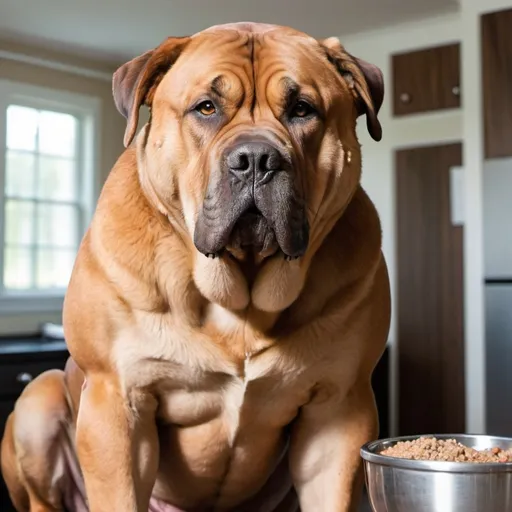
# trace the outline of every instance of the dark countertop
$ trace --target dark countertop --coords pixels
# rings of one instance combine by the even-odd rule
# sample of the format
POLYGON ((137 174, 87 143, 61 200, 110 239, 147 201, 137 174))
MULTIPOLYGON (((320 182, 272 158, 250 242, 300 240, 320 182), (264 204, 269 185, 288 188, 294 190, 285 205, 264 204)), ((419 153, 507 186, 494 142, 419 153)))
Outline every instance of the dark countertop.
POLYGON ((66 344, 64 340, 60 340, 45 338, 38 336, 34 336, 12 337, 0 337, 0 358, 7 356, 16 356, 41 355, 67 352, 66 344))

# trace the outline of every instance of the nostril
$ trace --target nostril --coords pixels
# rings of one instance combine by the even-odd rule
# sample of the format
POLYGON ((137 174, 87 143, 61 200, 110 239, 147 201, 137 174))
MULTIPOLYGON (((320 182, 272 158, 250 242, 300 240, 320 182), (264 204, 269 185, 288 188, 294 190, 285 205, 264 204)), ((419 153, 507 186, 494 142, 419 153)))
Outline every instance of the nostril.
POLYGON ((236 153, 229 155, 228 160, 228 165, 232 170, 245 171, 250 169, 251 165, 250 159, 247 153, 241 151, 237 151, 236 153))
POLYGON ((247 171, 263 173, 265 174, 269 172, 281 170, 283 163, 282 155, 278 149, 269 144, 255 141, 242 144, 232 150, 227 157, 227 166, 233 171, 243 172, 247 171))
POLYGON ((269 155, 265 153, 261 155, 259 161, 258 170, 263 171, 271 170, 268 164, 269 162, 269 155))
POLYGON ((235 168, 238 170, 248 170, 250 167, 250 160, 247 154, 243 153, 239 155, 239 165, 235 168))
POLYGON ((281 155, 277 149, 271 148, 261 155, 259 163, 259 170, 263 172, 272 171, 277 171, 281 169, 283 163, 281 159, 281 155))

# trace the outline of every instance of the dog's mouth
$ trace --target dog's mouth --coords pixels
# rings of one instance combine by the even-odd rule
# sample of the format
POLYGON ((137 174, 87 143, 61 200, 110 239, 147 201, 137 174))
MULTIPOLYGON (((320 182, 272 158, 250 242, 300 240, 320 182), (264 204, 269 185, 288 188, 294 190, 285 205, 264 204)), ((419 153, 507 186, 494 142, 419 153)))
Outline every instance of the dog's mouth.
POLYGON ((220 223, 211 221, 213 216, 210 212, 202 213, 196 226, 194 242, 197 249, 209 258, 218 258, 225 252, 236 260, 243 261, 250 259, 255 263, 259 264, 269 257, 280 254, 288 261, 299 258, 305 253, 308 245, 308 226, 301 211, 295 214, 287 212, 280 217, 275 215, 267 215, 263 212, 251 201, 238 217, 232 210, 232 223, 220 223))
POLYGON ((288 192, 289 197, 281 198, 286 191, 285 186, 265 194, 253 195, 250 190, 243 190, 236 196, 236 200, 222 195, 222 191, 207 195, 205 199, 197 220, 194 232, 194 243, 198 251, 210 258, 219 257, 224 252, 238 260, 243 261, 250 259, 258 264, 270 256, 281 254, 287 260, 295 259, 303 256, 308 246, 309 228, 303 203, 288 192))
POLYGON ((273 255, 280 249, 277 240, 273 227, 255 205, 252 205, 242 214, 236 222, 231 233, 228 245, 226 246, 226 250, 234 257, 239 260, 244 261, 250 256, 260 261, 273 255))

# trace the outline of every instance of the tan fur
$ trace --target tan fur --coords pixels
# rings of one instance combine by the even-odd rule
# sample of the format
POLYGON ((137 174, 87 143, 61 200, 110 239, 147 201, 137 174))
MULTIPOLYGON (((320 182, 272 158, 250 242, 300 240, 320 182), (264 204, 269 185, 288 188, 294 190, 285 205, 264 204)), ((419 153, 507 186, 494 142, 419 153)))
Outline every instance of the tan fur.
POLYGON ((82 242, 65 301, 64 323, 71 359, 65 373, 39 376, 23 393, 7 426, 2 446, 2 470, 18 511, 57 510, 61 487, 59 440, 65 431, 76 432, 76 447, 91 512, 147 512, 150 496, 174 510, 292 511, 335 512, 355 511, 362 483, 359 448, 379 432, 370 377, 386 343, 390 316, 389 282, 382 251, 378 214, 360 185, 361 155, 355 131, 356 117, 365 112, 374 138, 380 138, 377 117, 380 75, 331 40, 324 44, 288 28, 249 24, 216 27, 190 38, 172 39, 122 68, 113 80, 116 101, 128 119, 126 142, 130 144, 141 103, 151 106, 151 120, 117 162, 104 186, 92 224, 82 242), (296 157, 296 183, 307 199, 310 239, 306 255, 291 263, 278 256, 259 257, 257 269, 250 269, 226 254, 212 260, 197 251, 193 243, 195 224, 208 182, 223 149, 239 134, 258 131, 283 140, 296 157), (325 121, 289 131, 275 116, 280 94, 278 77, 289 71, 325 108, 325 121), (209 132, 183 113, 220 69, 225 77, 226 123, 209 132), (33 406, 34 393, 41 399, 33 406))

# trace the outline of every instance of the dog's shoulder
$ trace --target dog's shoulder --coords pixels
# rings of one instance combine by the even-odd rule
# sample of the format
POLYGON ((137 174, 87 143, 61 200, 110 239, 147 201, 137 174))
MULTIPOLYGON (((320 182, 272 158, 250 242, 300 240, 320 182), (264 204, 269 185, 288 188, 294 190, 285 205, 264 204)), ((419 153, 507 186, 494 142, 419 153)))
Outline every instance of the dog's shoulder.
POLYGON ((162 214, 150 203, 141 186, 135 149, 130 148, 121 155, 108 177, 102 191, 90 229, 90 243, 92 252, 107 266, 124 270, 127 276, 135 277, 142 283, 154 283, 156 279, 156 267, 158 247, 162 240, 173 237, 174 232, 166 217, 162 214))
MULTIPOLYGON (((150 310, 162 307, 162 298, 157 282, 159 245, 164 238, 172 238, 173 234, 172 228, 163 216, 152 206, 143 193, 139 180, 135 150, 130 148, 122 154, 110 173, 104 185, 92 221, 79 249, 68 295, 74 296, 74 288, 91 289, 89 283, 99 281, 101 285, 97 284, 98 289, 107 287, 115 302, 150 310)), ((84 307, 84 302, 97 300, 92 297, 88 299, 81 294, 80 301, 84 307)))

